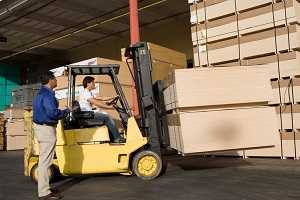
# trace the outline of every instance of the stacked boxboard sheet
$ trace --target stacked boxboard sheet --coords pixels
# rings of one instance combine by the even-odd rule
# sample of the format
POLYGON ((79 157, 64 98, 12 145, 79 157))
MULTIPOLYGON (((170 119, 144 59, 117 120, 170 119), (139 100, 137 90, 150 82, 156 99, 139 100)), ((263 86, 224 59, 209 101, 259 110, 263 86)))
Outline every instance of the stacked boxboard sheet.
POLYGON ((20 150, 24 149, 26 142, 26 135, 24 129, 24 119, 15 119, 8 121, 6 124, 6 150, 20 150))
POLYGON ((4 114, 0 114, 0 150, 20 150, 24 149, 26 138, 24 130, 24 121, 23 116, 24 110, 22 109, 14 109, 10 110, 6 110, 4 114))
MULTIPOLYGON (((153 43, 147 43, 152 63, 151 62, 152 68, 152 78, 153 82, 157 81, 158 80, 164 80, 168 74, 170 72, 175 69, 179 69, 186 68, 187 66, 187 61, 186 56, 185 54, 172 49, 167 48, 153 43)), ((126 48, 122 48, 124 49, 121 49, 121 53, 122 61, 126 62, 125 52, 126 48)), ((131 59, 126 61, 131 62, 131 59)))
MULTIPOLYGON (((299 100, 299 95, 298 86, 300 71, 300 59, 299 55, 300 43, 299 21, 300 13, 300 2, 296 0, 285 0, 281 1, 269 0, 189 0, 191 15, 191 23, 192 41, 194 48, 194 61, 195 67, 217 67, 248 66, 260 66, 267 67, 270 71, 268 79, 271 83, 273 90, 272 99, 268 104, 283 108, 287 104, 294 104, 294 108, 299 100)), ((285 115, 280 108, 277 112, 279 118, 277 126, 280 133, 288 131, 285 128, 286 118, 282 120, 281 115, 285 115)), ((292 143, 287 143, 287 149, 296 149, 296 140, 292 143)), ((291 157, 284 155, 283 151, 282 140, 278 141, 281 147, 279 151, 282 157, 291 157)), ((287 124, 294 124, 293 128, 297 126, 292 118, 287 124)), ((275 153, 268 154, 258 153, 259 156, 271 156, 275 153)), ((299 129, 288 129, 289 134, 299 129)))
POLYGON ((229 69, 225 68, 209 68, 183 69, 175 70, 165 81, 164 97, 167 111, 171 114, 167 115, 170 140, 170 146, 183 154, 203 153, 234 150, 273 147, 280 136, 278 134, 274 134, 277 130, 277 125, 275 109, 266 105, 271 101, 271 86, 266 78, 268 74, 267 68, 255 67, 233 67, 229 69))

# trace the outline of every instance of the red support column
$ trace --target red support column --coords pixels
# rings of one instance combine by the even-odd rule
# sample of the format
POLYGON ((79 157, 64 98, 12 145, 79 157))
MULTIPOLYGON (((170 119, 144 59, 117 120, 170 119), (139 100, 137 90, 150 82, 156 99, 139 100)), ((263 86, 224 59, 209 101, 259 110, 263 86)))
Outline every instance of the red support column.
POLYGON ((134 44, 140 41, 139 24, 138 7, 138 0, 129 0, 130 11, 130 26, 131 40, 131 44, 134 44))
MULTIPOLYGON (((140 41, 139 25, 138 6, 138 0, 129 0, 129 4, 130 24, 130 29, 131 43, 132 45, 140 41)), ((131 90, 132 94, 132 109, 134 117, 139 115, 139 111, 138 106, 136 89, 134 80, 133 82, 132 80, 132 86, 131 90)), ((134 65, 131 67, 134 68, 134 65)), ((133 68, 132 70, 134 70, 133 68)))

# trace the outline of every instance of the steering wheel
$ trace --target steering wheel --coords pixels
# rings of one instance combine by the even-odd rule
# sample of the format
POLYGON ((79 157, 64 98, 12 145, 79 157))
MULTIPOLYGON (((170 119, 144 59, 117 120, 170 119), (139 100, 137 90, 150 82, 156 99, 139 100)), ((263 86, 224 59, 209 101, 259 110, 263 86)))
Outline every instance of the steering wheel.
POLYGON ((118 101, 120 97, 119 96, 115 96, 117 97, 113 97, 115 98, 106 104, 109 105, 113 105, 114 107, 117 106, 118 101))

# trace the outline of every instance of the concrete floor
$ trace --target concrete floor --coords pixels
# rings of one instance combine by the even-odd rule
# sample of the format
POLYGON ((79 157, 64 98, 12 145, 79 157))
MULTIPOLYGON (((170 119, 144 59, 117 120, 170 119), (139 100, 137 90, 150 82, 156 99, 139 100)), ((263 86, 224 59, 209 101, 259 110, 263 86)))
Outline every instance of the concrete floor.
MULTIPOLYGON (((69 178, 56 183, 55 187, 62 191, 65 200, 112 200, 116 199, 129 200, 156 200, 160 199, 167 200, 197 200, 201 199, 206 200, 267 200, 300 199, 300 161, 272 159, 248 159, 244 160, 229 158, 210 158, 190 157, 183 160, 177 157, 170 157, 168 169, 165 175, 153 181, 143 181, 136 177, 128 176, 109 175, 93 177, 85 177, 69 178)), ((14 152, 0 152, 0 200, 30 200, 37 199, 36 190, 36 185, 31 182, 29 178, 23 176, 23 167, 22 152, 18 151, 14 152)))

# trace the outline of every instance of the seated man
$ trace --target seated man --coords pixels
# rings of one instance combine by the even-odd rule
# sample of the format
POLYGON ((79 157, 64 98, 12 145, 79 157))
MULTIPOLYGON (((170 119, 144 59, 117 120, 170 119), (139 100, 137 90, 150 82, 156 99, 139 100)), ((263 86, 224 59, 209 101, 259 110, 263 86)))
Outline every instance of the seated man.
MULTIPOLYGON (((115 98, 103 98, 97 97, 91 92, 96 88, 95 85, 94 78, 90 76, 86 76, 83 80, 84 91, 80 94, 79 104, 82 111, 93 111, 93 106, 100 108, 112 109, 112 106, 107 104, 109 102, 115 98)), ((94 118, 98 120, 103 121, 108 128, 109 131, 111 135, 112 139, 114 143, 121 143, 125 142, 123 138, 121 138, 117 128, 113 119, 107 114, 103 112, 99 112, 98 110, 94 110, 95 114, 94 118)))

